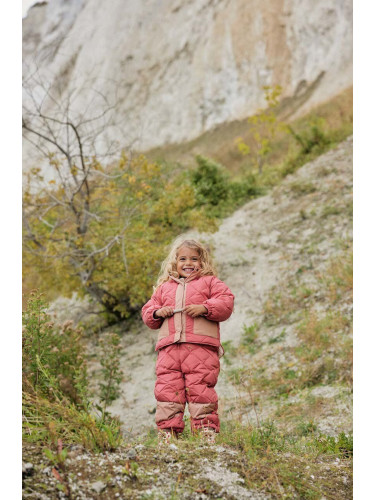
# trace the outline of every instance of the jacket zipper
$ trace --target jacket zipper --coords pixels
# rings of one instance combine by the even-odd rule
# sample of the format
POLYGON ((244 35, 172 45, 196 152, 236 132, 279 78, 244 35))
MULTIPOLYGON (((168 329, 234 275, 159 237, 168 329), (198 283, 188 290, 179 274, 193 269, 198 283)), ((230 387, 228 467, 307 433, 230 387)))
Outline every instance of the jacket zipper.
MULTIPOLYGON (((183 335, 186 330, 186 321, 184 316, 182 315, 185 313, 181 312, 181 336, 183 335)), ((186 287, 186 283, 184 279, 183 282, 183 290, 182 303, 181 307, 184 308, 185 301, 186 287)))

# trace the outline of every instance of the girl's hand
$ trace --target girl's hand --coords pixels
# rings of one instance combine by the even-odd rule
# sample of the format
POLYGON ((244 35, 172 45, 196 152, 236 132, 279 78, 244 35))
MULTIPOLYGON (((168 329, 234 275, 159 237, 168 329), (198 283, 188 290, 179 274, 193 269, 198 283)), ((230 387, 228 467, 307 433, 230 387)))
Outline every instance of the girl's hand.
POLYGON ((154 312, 155 317, 159 317, 164 318, 169 317, 173 315, 173 307, 167 306, 165 306, 154 312))
POLYGON ((185 307, 184 312, 185 312, 190 316, 194 318, 195 317, 200 316, 204 314, 208 313, 208 311, 206 307, 202 304, 199 304, 195 305, 190 305, 185 307))

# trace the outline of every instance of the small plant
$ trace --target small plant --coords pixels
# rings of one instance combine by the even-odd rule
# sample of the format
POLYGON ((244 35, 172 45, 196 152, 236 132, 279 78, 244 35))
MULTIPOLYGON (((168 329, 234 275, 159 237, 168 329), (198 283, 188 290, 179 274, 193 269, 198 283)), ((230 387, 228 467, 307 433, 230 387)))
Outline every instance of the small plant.
POLYGON ((256 341, 258 337, 258 327, 257 323, 255 323, 249 326, 243 325, 243 330, 241 342, 241 345, 245 346, 247 350, 251 353, 253 353, 257 350, 256 341))
POLYGON ((321 215, 322 218, 326 218, 332 215, 336 215, 340 214, 341 211, 339 207, 326 205, 323 209, 321 215))
POLYGON ((288 124, 288 130, 299 146, 302 155, 307 155, 313 152, 323 152, 324 150, 330 142, 330 140, 326 133, 324 129, 325 125, 325 121, 322 117, 314 116, 310 120, 306 129, 298 133, 288 124))
POLYGON ((123 472, 126 476, 133 480, 137 480, 138 476, 137 477, 139 467, 137 463, 138 462, 126 460, 125 467, 124 466, 123 472))
POLYGON ((65 462, 68 455, 68 450, 65 448, 63 448, 62 440, 58 438, 57 449, 55 452, 48 448, 45 448, 43 451, 45 455, 50 461, 52 465, 57 466, 61 469, 64 469, 65 462))
POLYGON ((309 194, 316 191, 316 188, 313 183, 304 181, 305 182, 301 181, 299 182, 295 182, 291 184, 291 189, 293 193, 295 193, 296 196, 300 196, 309 194))
POLYGON ((103 380, 100 384, 100 391, 99 396, 102 405, 97 405, 98 409, 101 410, 103 415, 106 413, 106 409, 114 400, 118 398, 121 392, 120 389, 120 385, 123 379, 123 373, 120 367, 120 360, 122 352, 121 345, 121 338, 116 333, 107 333, 99 340, 100 350, 100 363, 102 367, 101 374, 103 380))
POLYGON ((261 175, 266 160, 271 151, 271 143, 276 133, 283 125, 278 119, 275 111, 279 104, 279 100, 282 90, 280 86, 276 85, 275 87, 263 86, 265 100, 267 104, 267 108, 258 110, 256 114, 248 119, 250 126, 251 141, 254 145, 253 147, 248 144, 240 137, 236 139, 238 150, 245 156, 250 155, 253 163, 257 167, 259 175, 261 175))
POLYGON ((297 431, 301 436, 305 436, 316 433, 317 428, 316 424, 312 421, 311 420, 307 422, 301 421, 297 426, 297 431))
POLYGON ((230 365, 232 364, 231 357, 236 354, 237 350, 233 345, 233 342, 230 340, 226 341, 224 341, 222 342, 222 346, 226 355, 225 355, 223 359, 226 364, 230 365))
POLYGON ((321 435, 314 440, 314 444, 317 446, 321 453, 331 453, 337 455, 341 457, 351 457, 353 454, 353 436, 349 434, 349 436, 342 432, 337 437, 321 435))
POLYGON ((273 338, 269 339, 268 343, 271 344, 277 343, 282 341, 284 338, 286 334, 286 332, 285 327, 280 334, 273 338))

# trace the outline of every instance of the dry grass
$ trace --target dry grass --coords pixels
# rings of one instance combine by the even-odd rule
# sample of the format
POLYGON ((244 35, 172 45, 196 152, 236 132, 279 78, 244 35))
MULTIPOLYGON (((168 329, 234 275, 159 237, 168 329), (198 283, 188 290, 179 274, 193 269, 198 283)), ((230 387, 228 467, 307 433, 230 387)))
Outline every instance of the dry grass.
POLYGON ((352 302, 353 294, 353 253, 350 245, 348 249, 330 261, 326 273, 319 275, 319 278, 324 285, 327 298, 331 304, 334 304, 345 296, 346 301, 352 302))
POLYGON ((259 489, 269 494, 274 498, 301 498, 320 499, 324 497, 328 499, 345 498, 351 498, 351 459, 352 449, 351 438, 341 434, 337 439, 315 435, 314 426, 307 424, 301 427, 300 435, 279 432, 272 423, 267 423, 257 428, 233 423, 224 427, 220 435, 220 441, 224 443, 238 448, 246 458, 235 469, 244 476, 249 487, 259 489), (333 460, 339 456, 339 460, 333 460))
MULTIPOLYGON (((183 144, 173 145, 148 151, 147 156, 152 159, 181 164, 186 166, 193 165, 195 156, 200 155, 207 156, 224 165, 236 176, 244 170, 248 170, 249 164, 248 158, 241 155, 235 143, 235 138, 241 135, 246 143, 251 143, 248 120, 244 120, 223 124, 193 140, 183 144)), ((293 120, 292 116, 287 117, 293 107, 292 101, 281 105, 280 116, 283 120, 287 120, 297 132, 303 129, 314 116, 318 116, 325 120, 327 130, 331 131, 335 141, 339 142, 352 133, 353 107, 353 90, 349 88, 332 99, 315 108, 303 117, 293 120)), ((272 144, 273 152, 268 161, 270 167, 275 168, 283 161, 288 154, 290 145, 290 136, 285 131, 279 133, 272 144)))
POLYGON ((90 450, 114 450, 124 441, 120 433, 120 423, 117 418, 112 417, 105 422, 98 417, 94 416, 84 409, 80 409, 66 400, 60 400, 51 401, 36 394, 23 392, 22 396, 23 412, 23 437, 25 441, 55 445, 60 438, 64 444, 79 444, 90 450))
POLYGON ((277 324, 290 324, 295 322, 311 297, 315 291, 311 286, 308 287, 294 282, 294 279, 277 287, 274 287, 269 297, 264 304, 263 310, 264 320, 267 326, 273 326, 277 324))
POLYGON ((235 368, 229 363, 229 368, 226 373, 233 385, 238 388, 237 406, 231 410, 241 422, 258 402, 270 401, 271 406, 279 402, 278 409, 275 413, 279 426, 289 428, 297 425, 301 418, 317 418, 328 414, 334 403, 330 398, 326 399, 312 398, 306 401, 304 394, 316 385, 331 384, 345 388, 350 388, 352 384, 352 338, 351 334, 352 322, 351 310, 352 292, 352 250, 350 242, 340 241, 338 253, 326 262, 324 272, 315 270, 313 266, 305 268, 289 280, 273 290, 264 306, 263 319, 257 329, 257 337, 253 338, 254 349, 250 351, 252 355, 250 362, 241 346, 236 352, 230 352, 229 356, 236 356, 240 363, 240 368, 235 368), (289 334, 284 327, 279 341, 274 342, 268 332, 273 329, 275 325, 284 326, 293 334, 295 339, 290 346, 286 341, 289 334), (289 406, 286 402, 291 396, 295 402, 289 406), (272 340, 260 343, 265 336, 272 340))

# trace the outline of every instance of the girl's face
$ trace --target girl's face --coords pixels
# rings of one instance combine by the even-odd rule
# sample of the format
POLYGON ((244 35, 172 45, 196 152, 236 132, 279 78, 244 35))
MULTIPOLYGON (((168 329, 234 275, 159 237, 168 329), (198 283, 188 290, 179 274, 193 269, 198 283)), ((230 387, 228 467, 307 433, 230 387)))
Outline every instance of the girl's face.
POLYGON ((178 250, 177 256, 177 271, 180 277, 187 277, 193 272, 201 268, 200 258, 198 252, 194 249, 187 247, 183 247, 178 250))

